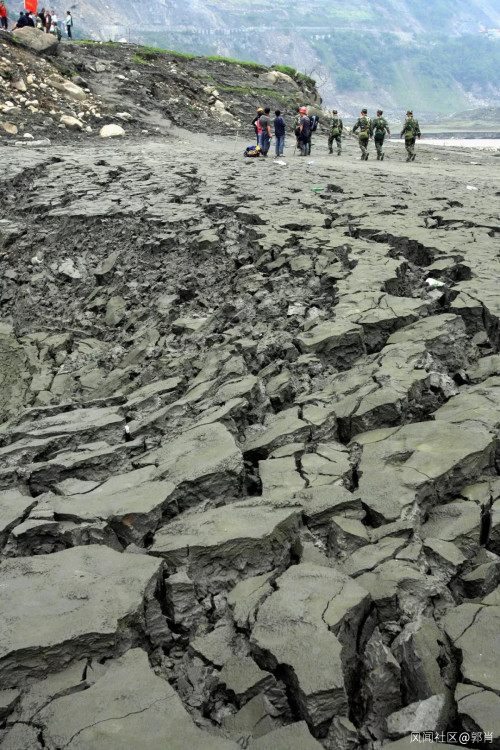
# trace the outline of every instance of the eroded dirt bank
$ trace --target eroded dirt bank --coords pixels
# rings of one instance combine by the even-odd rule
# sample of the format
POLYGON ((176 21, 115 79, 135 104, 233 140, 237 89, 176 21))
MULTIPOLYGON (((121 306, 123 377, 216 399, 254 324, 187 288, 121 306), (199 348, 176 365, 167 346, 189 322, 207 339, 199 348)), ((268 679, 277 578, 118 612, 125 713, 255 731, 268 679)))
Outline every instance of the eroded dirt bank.
POLYGON ((359 162, 353 141, 340 159, 317 147, 311 160, 285 157, 286 166, 241 158, 242 144, 214 143, 184 133, 169 141, 142 140, 36 150, 9 149, 0 178, 1 222, 0 496, 1 522, 0 746, 9 750, 118 750, 138 748, 180 750, 410 748, 410 731, 470 732, 468 747, 500 747, 499 625, 500 621, 500 486, 497 441, 500 419, 498 158, 420 147, 417 163, 406 166, 394 148, 383 163, 359 162), (472 733, 491 732, 493 742, 473 742, 472 733), (445 282, 433 289, 429 277, 445 282))

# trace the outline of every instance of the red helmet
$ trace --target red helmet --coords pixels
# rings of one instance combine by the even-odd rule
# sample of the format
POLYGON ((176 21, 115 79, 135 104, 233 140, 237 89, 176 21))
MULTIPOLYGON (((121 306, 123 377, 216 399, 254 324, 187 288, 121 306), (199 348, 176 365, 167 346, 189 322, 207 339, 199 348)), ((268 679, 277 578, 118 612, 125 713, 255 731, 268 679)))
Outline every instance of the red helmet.
POLYGON ((303 114, 307 113, 307 107, 300 107, 299 112, 301 113, 305 113, 303 114))

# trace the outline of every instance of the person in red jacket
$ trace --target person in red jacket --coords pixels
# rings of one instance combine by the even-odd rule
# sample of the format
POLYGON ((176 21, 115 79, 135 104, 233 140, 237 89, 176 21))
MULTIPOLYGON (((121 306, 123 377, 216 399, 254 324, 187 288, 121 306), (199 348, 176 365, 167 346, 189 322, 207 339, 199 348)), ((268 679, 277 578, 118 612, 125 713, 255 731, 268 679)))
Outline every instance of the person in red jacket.
POLYGON ((8 26, 8 15, 7 10, 3 1, 4 0, 0 0, 0 28, 7 30, 8 26))

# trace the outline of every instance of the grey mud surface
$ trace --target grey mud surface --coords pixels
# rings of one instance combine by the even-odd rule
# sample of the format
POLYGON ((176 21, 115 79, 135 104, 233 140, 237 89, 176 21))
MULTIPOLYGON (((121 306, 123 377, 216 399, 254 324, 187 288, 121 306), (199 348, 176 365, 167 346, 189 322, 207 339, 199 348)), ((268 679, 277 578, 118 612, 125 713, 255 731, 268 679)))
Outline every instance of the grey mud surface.
POLYGON ((346 138, 343 157, 329 156, 320 137, 310 160, 294 157, 289 142, 284 165, 242 158, 245 143, 178 132, 175 138, 34 149, 4 149, 0 179, 1 221, 0 426, 0 747, 5 750, 347 750, 410 749, 410 732, 469 732, 468 747, 500 748, 500 491, 498 441, 500 422, 500 244, 498 158, 485 152, 461 152, 418 145, 418 162, 404 164, 401 145, 388 144, 385 162, 360 162, 355 142, 346 138), (491 732, 491 744, 471 740, 479 732, 491 732))

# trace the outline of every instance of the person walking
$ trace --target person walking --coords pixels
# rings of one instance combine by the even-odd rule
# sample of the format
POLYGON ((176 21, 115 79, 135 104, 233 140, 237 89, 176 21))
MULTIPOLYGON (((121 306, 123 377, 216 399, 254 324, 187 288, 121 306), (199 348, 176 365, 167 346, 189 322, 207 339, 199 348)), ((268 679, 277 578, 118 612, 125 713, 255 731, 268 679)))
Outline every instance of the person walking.
POLYGON ((369 139, 372 134, 371 120, 368 116, 366 108, 362 108, 360 116, 356 122, 352 131, 354 135, 359 128, 360 134, 359 132, 358 140, 361 151, 361 160, 367 160, 369 156, 368 150, 367 150, 369 139))
POLYGON ((0 28, 6 30, 8 29, 8 13, 4 3, 3 0, 1 0, 0 3, 0 28))
POLYGON ((310 152, 310 120, 307 114, 307 107, 301 107, 300 110, 301 119, 300 120, 299 131, 299 135, 298 140, 301 153, 301 156, 307 156, 310 152))
POLYGON ((335 108, 332 113, 332 119, 330 127, 330 131, 328 139, 328 143, 329 153, 333 153, 333 141, 335 141, 337 145, 337 155, 340 156, 342 149, 342 139, 343 123, 342 119, 338 116, 338 112, 335 108))
POLYGON ((267 156, 270 146, 270 142, 272 137, 270 111, 270 107, 266 107, 264 111, 259 120, 260 125, 262 132, 262 145, 261 147, 262 155, 267 156))
POLYGON ((72 39, 72 33, 73 21, 72 16, 70 11, 67 11, 66 16, 65 22, 66 26, 67 34, 68 39, 72 39))
POLYGON ((383 145, 386 133, 389 139, 391 135, 387 120, 383 116, 383 111, 379 108, 377 111, 377 117, 372 122, 372 128, 377 155, 377 160, 383 160, 384 156, 383 145))
POLYGON ((406 162, 415 161, 415 147, 416 137, 420 140, 421 136, 418 120, 413 117, 413 110, 408 110, 403 128, 400 134, 400 138, 405 137, 405 145, 407 153, 406 162))
POLYGON ((284 151, 285 137, 286 124, 284 119, 281 115, 280 110, 276 110, 275 113, 274 125, 275 145, 275 157, 283 156, 284 151))

